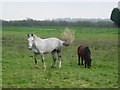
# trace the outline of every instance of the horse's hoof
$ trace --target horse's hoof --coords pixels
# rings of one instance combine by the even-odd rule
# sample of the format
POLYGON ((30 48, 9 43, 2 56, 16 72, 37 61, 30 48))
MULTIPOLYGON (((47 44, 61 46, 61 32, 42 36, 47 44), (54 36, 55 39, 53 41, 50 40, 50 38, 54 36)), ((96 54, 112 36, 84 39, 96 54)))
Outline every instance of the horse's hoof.
POLYGON ((38 65, 37 64, 33 67, 36 69, 37 69, 38 65))
POLYGON ((56 67, 52 67, 50 68, 54 68, 56 67))
POLYGON ((59 69, 61 68, 60 66, 59 69))
POLYGON ((89 69, 91 68, 89 67, 88 67, 89 69))
POLYGON ((52 66, 51 64, 51 68, 54 68, 53 64, 52 66))
POLYGON ((37 67, 34 67, 34 69, 37 69, 37 67))
POLYGON ((44 70, 46 70, 46 67, 44 67, 44 70))

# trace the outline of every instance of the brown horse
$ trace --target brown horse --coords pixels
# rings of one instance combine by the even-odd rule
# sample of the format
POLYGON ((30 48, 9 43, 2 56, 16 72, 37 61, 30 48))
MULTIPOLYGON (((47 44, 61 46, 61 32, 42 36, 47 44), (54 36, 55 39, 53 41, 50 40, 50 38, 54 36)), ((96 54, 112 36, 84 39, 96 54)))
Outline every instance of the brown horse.
POLYGON ((79 46, 77 50, 78 56, 78 65, 80 65, 80 58, 81 56, 82 66, 83 64, 83 59, 85 62, 85 67, 86 69, 86 64, 89 69, 91 66, 91 60, 92 62, 91 56, 91 52, 89 48, 90 47, 82 46, 83 45, 79 46))

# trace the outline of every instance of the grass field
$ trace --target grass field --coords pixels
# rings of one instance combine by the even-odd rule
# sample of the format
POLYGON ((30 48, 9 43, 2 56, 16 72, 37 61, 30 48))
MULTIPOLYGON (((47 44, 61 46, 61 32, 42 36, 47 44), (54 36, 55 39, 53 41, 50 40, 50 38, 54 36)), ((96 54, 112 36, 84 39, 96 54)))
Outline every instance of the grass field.
POLYGON ((62 63, 62 67, 60 70, 58 67, 58 59, 56 63, 56 68, 51 68, 50 66, 52 62, 52 59, 51 54, 46 54, 45 57, 45 62, 47 67, 46 71, 43 70, 42 61, 41 63, 41 58, 39 55, 39 65, 37 69, 34 69, 34 61, 32 52, 28 50, 27 36, 25 36, 29 33, 32 33, 37 35, 43 38, 52 37, 57 37, 61 39, 61 35, 65 28, 66 27, 57 27, 53 26, 47 27, 41 26, 43 27, 22 27, 4 26, 2 32, 2 87, 5 88, 118 88, 118 30, 115 28, 103 28, 71 27, 67 27, 70 29, 74 31, 75 33, 75 39, 72 45, 68 47, 63 46, 62 55, 63 60, 62 63), (93 62, 92 60, 92 68, 88 69, 89 68, 84 68, 84 66, 78 66, 77 63, 77 47, 80 45, 87 45, 91 49, 93 62))

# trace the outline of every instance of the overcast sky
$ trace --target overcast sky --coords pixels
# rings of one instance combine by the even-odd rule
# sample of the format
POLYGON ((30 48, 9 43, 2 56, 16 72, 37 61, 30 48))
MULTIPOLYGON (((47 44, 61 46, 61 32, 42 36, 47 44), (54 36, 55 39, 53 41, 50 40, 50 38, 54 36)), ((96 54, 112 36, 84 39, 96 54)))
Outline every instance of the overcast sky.
POLYGON ((113 2, 110 0, 110 2, 104 2, 105 0, 101 2, 89 2, 85 0, 85 2, 3 2, 1 3, 2 7, 2 10, 0 18, 6 20, 20 20, 28 18, 30 18, 38 20, 48 19, 57 18, 66 18, 64 17, 73 18, 109 18, 112 10, 114 9, 112 8, 118 7, 118 2, 113 2))

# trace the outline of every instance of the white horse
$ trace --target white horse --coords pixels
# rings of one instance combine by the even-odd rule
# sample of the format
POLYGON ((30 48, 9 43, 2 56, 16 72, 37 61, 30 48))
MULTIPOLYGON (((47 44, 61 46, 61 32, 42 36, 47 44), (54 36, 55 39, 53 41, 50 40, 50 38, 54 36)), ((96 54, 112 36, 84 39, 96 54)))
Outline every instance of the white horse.
POLYGON ((61 68, 61 62, 62 60, 61 53, 63 45, 65 46, 69 46, 73 41, 74 37, 73 38, 73 33, 72 33, 68 30, 66 30, 63 35, 63 37, 64 41, 61 40, 57 38, 51 38, 43 39, 39 37, 36 37, 38 36, 32 34, 28 34, 28 43, 29 47, 28 48, 30 51, 31 49, 34 54, 35 64, 34 68, 37 68, 37 64, 38 60, 37 59, 37 55, 40 54, 42 58, 42 62, 44 67, 44 70, 46 70, 46 66, 44 60, 44 54, 51 52, 52 54, 53 62, 51 66, 53 69, 56 61, 56 57, 55 54, 57 51, 59 63, 59 68, 61 68))

